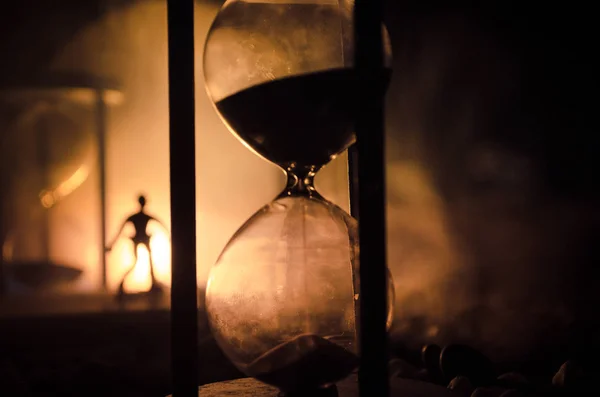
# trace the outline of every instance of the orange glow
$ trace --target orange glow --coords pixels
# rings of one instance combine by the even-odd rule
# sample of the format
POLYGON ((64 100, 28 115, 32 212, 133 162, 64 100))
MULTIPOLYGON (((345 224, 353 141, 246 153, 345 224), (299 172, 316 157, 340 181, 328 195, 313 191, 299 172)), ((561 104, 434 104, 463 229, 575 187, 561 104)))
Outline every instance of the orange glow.
MULTIPOLYGON (((169 131, 166 4, 162 2, 139 2, 127 7, 116 7, 82 29, 53 58, 51 69, 57 73, 109 76, 119 83, 119 91, 104 91, 107 108, 106 167, 107 241, 111 241, 125 217, 137 211, 136 197, 142 190, 149 199, 148 212, 166 224, 170 224, 168 135, 169 131)), ((199 285, 205 284, 210 268, 231 236, 252 214, 278 194, 285 184, 285 178, 278 168, 256 156, 230 133, 217 114, 205 91, 202 67, 203 44, 210 26, 219 8, 217 3, 196 3, 196 110, 201 119, 197 126, 197 267, 199 285)), ((51 186, 40 194, 39 200, 44 207, 51 208, 52 256, 56 261, 72 265, 83 270, 82 276, 72 288, 72 292, 97 291, 102 286, 101 258, 104 253, 101 243, 99 187, 98 174, 89 161, 87 170, 79 170, 61 187, 51 186), (84 171, 90 171, 87 180, 75 189, 75 185, 82 179, 84 171), (64 196, 64 206, 55 204, 64 196)), ((132 232, 126 228, 122 236, 107 254, 107 284, 109 291, 115 292, 124 274, 134 265, 133 246, 128 237, 132 232)), ((317 175, 318 189, 322 194, 347 209, 347 190, 345 157, 341 156, 317 175)), ((170 242, 165 232, 151 224, 148 231, 152 236, 151 247, 156 276, 160 282, 170 287, 170 242)), ((140 248, 137 264, 124 285, 129 292, 145 290, 150 285, 147 250, 140 248)), ((94 108, 97 92, 83 89, 64 90, 59 93, 46 92, 48 99, 60 94, 79 106, 94 108)), ((3 249, 9 254, 10 246, 6 245, 3 249)), ((36 111, 44 112, 46 104, 36 111)))
MULTIPOLYGON (((106 162, 107 238, 110 242, 125 217, 137 211, 136 197, 142 190, 149 200, 148 212, 166 224, 170 224, 168 135, 169 131, 166 4, 159 2, 140 2, 127 7, 117 7, 83 29, 55 57, 52 67, 56 72, 81 73, 114 77, 120 84, 122 95, 105 98, 110 106, 107 119, 106 162)), ((231 236, 253 213, 270 200, 284 187, 285 179, 278 169, 250 152, 229 132, 216 113, 205 91, 201 62, 205 37, 219 6, 211 4, 196 4, 196 76, 196 108, 203 121, 197 124, 197 215, 197 258, 199 283, 204 285, 208 271, 231 236)), ((73 245, 64 248, 72 254, 74 263, 81 263, 84 273, 76 288, 87 291, 101 287, 99 225, 91 221, 86 236, 85 255, 78 253, 84 249, 73 245)), ((115 292, 124 274, 134 264, 133 245, 127 237, 132 233, 128 228, 107 255, 107 281, 109 290, 115 292)), ((151 247, 156 276, 161 283, 170 285, 170 242, 164 232, 151 224, 148 231, 152 236, 151 247)), ((76 204, 68 209, 87 221, 92 210, 98 206, 93 188, 97 178, 92 171, 86 183, 68 198, 89 206, 85 210, 76 204)), ((145 290, 150 285, 147 250, 140 248, 137 265, 126 281, 125 288, 128 292, 145 290)), ((94 104, 95 98, 87 93, 74 91, 69 94, 79 103, 94 104)), ((62 206, 55 206, 52 211, 60 211, 62 206)))
POLYGON ((77 189, 81 184, 87 180, 89 173, 88 167, 84 165, 76 170, 70 177, 53 190, 44 190, 39 194, 42 205, 46 208, 50 208, 77 189))
MULTIPOLYGON (((170 270, 170 245, 169 238, 163 230, 156 229, 152 234, 150 245, 156 279, 163 285, 169 286, 171 277, 170 270)), ((114 252, 109 255, 110 263, 109 272, 109 286, 113 290, 117 288, 125 273, 133 266, 135 258, 133 252, 133 244, 124 237, 116 244, 114 252)), ((137 249, 138 258, 132 271, 127 277, 124 285, 125 291, 129 293, 147 291, 151 286, 151 282, 148 250, 143 246, 138 246, 137 249)))

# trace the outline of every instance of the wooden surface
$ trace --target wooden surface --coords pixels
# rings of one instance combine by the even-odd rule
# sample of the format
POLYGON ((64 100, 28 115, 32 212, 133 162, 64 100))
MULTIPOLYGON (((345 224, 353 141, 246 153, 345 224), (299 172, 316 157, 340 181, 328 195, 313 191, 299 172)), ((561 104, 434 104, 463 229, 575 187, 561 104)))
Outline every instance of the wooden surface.
MULTIPOLYGON (((242 378, 237 380, 213 383, 202 386, 199 390, 199 397, 219 397, 223 396, 236 397, 276 397, 279 393, 277 388, 265 384, 252 378, 242 378)), ((419 381, 395 378, 390 381, 390 397, 456 397, 456 394, 446 388, 429 383, 419 381)), ((337 384, 339 397, 358 397, 358 387, 356 375, 354 374, 337 384)), ((377 397, 377 393, 375 391, 372 396, 377 397)))

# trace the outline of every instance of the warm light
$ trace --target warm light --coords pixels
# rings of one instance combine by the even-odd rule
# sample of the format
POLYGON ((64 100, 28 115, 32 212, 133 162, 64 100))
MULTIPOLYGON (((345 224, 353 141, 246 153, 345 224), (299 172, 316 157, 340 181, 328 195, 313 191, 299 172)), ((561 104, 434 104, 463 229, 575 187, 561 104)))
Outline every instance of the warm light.
POLYGON ((153 237, 150 244, 154 263, 155 275, 159 281, 164 284, 170 285, 171 277, 171 268, 170 264, 171 256, 171 247, 169 239, 165 232, 159 231, 153 237))
MULTIPOLYGON (((137 211, 136 197, 142 190, 149 199, 148 212, 168 225, 170 221, 168 132, 169 128, 168 108, 166 3, 162 2, 139 2, 127 7, 109 8, 103 16, 82 29, 55 55, 52 67, 57 72, 89 74, 103 76, 109 75, 120 83, 121 92, 106 90, 104 99, 108 107, 106 122, 106 201, 107 242, 114 237, 125 217, 137 211)), ((214 264, 222 248, 243 221, 281 189, 284 179, 279 170, 254 155, 229 133, 218 117, 205 91, 202 77, 202 62, 197 61, 196 104, 197 113, 203 115, 203 124, 198 126, 197 163, 197 184, 206 187, 197 196, 197 256, 199 284, 204 286, 210 266, 214 264)), ((84 271, 75 289, 88 291, 101 286, 101 242, 99 225, 89 221, 89 228, 83 236, 85 249, 66 245, 62 248, 84 271)), ((134 264, 133 245, 127 237, 133 234, 128 226, 107 257, 107 285, 110 291, 116 291, 123 275, 134 264)), ((93 211, 101 205, 95 201, 96 171, 91 169, 90 179, 68 199, 82 203, 73 207, 56 205, 52 211, 76 211, 82 224, 87 228, 91 213, 96 218, 100 215, 93 211)), ((170 286, 170 243, 166 233, 149 227, 156 278, 162 283, 170 286)), ((197 60, 202 59, 204 38, 219 7, 214 3, 201 2, 195 5, 197 60)), ((147 250, 141 248, 137 266, 124 286, 140 291, 149 286, 147 250)), ((97 102, 97 91, 75 89, 64 93, 75 103, 89 107, 97 102)), ((52 205, 51 195, 43 199, 47 205, 52 205)))
POLYGON ((66 180, 53 190, 42 190, 39 195, 42 205, 46 208, 50 208, 70 194, 85 182, 89 175, 88 166, 82 165, 66 180))
POLYGON ((138 254, 138 259, 135 267, 133 271, 125 282, 125 287, 126 291, 131 292, 137 292, 147 290, 151 287, 151 281, 149 275, 149 257, 148 252, 146 248, 142 246, 138 246, 137 250, 138 254))
POLYGON ((55 200, 52 194, 52 192, 45 190, 43 190, 40 194, 40 200, 44 208, 50 208, 55 205, 55 200))
MULTIPOLYGON (((97 96, 96 92, 85 88, 73 88, 66 91, 66 95, 67 95, 73 100, 79 103, 90 105, 94 105, 97 100, 97 96)), ((115 90, 108 89, 103 91, 103 99, 106 105, 111 106, 117 106, 122 104, 124 100, 124 96, 122 92, 115 90)))
MULTIPOLYGON (((158 282, 166 286, 170 286, 170 245, 169 238, 163 230, 153 230, 150 246, 152 254, 155 276, 158 282)), ((126 292, 130 293, 146 291, 150 289, 151 285, 149 254, 145 246, 138 246, 137 249, 138 258, 134 268, 125 281, 124 288, 126 292)), ((114 265, 110 279, 113 289, 117 287, 125 273, 133 266, 135 258, 133 252, 133 243, 124 239, 117 244, 116 251, 116 257, 113 263, 114 265)))

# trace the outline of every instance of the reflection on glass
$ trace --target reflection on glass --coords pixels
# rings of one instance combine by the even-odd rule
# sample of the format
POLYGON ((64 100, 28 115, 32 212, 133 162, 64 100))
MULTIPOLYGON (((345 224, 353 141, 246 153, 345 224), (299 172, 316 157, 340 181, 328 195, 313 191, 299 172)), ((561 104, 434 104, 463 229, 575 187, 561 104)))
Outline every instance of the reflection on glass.
POLYGON ((91 266, 100 271, 99 254, 99 220, 98 149, 99 136, 97 107, 100 102, 102 106, 117 105, 121 98, 118 91, 108 89, 104 92, 91 87, 81 76, 63 76, 49 76, 41 81, 27 81, 5 85, 0 92, 0 105, 3 109, 4 125, 0 157, 2 158, 2 219, 0 233, 4 286, 9 292, 28 291, 73 286, 80 282, 84 271, 91 266))

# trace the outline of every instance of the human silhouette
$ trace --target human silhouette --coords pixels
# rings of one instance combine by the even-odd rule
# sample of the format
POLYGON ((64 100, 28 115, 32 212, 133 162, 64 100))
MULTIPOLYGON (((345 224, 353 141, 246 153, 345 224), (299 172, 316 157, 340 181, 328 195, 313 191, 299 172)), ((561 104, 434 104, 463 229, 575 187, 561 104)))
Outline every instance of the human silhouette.
POLYGON ((128 223, 133 225, 135 233, 131 238, 133 243, 134 263, 127 271, 124 275, 119 286, 118 295, 123 297, 124 293, 124 284, 126 279, 136 266, 138 257, 137 251, 138 245, 143 245, 147 249, 149 256, 149 262, 151 281, 151 292, 158 292, 162 290, 160 285, 155 278, 154 268, 150 243, 151 235, 148 234, 147 227, 150 221, 156 222, 168 233, 167 227, 159 220, 144 211, 147 201, 144 195, 140 195, 138 199, 140 207, 139 211, 131 215, 125 220, 120 228, 118 233, 113 241, 104 249, 108 252, 110 252, 114 244, 118 239, 128 223))

